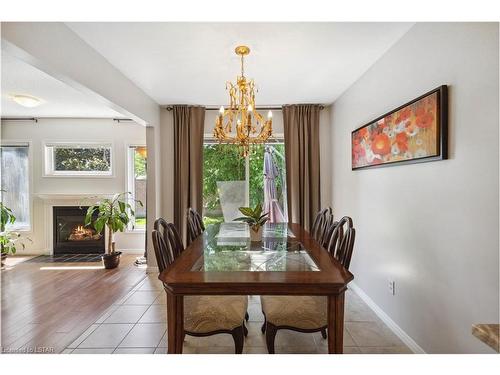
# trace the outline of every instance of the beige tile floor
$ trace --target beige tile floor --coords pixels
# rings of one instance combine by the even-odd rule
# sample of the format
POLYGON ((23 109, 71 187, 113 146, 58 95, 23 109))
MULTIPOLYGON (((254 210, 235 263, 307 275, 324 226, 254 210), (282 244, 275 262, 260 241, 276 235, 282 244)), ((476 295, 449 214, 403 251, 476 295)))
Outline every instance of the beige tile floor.
MULTIPOLYGON (((63 353, 142 354, 166 354, 166 298, 161 284, 155 275, 149 275, 126 296, 114 304, 92 325, 77 339, 63 351, 63 353)), ((348 290, 346 297, 344 344, 344 352, 351 354, 398 354, 411 352, 353 291, 348 290)), ((327 353, 327 341, 322 338, 320 333, 308 334, 284 330, 279 330, 275 342, 276 354, 316 354, 327 353)), ((187 354, 201 353, 212 354, 234 354, 234 343, 232 337, 227 333, 202 338, 186 336, 183 352, 187 354)), ((247 324, 249 333, 245 340, 244 353, 253 354, 266 354, 265 336, 259 331, 263 320, 259 296, 250 296, 248 311, 250 318, 247 324)))

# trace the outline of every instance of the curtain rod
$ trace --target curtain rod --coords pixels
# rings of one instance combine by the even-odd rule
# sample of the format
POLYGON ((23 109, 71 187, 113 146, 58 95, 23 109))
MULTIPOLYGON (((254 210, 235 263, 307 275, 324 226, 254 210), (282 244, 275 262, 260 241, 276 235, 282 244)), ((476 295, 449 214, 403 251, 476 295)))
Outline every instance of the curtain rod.
MULTIPOLYGON (((280 106, 267 106, 269 107, 264 106, 262 107, 257 107, 256 110, 282 110, 282 107, 280 106)), ((206 111, 211 111, 216 110, 218 111, 220 107, 214 107, 210 106, 205 108, 206 111)), ((171 111, 173 110, 173 106, 167 106, 166 109, 167 111, 171 111)), ((324 109, 324 105, 320 105, 319 107, 321 111, 322 110, 324 109)))
POLYGON ((0 118, 1 121, 32 121, 36 123, 38 122, 38 118, 32 117, 28 118, 22 117, 4 117, 0 118))
MULTIPOLYGON (((62 120, 66 119, 79 120, 93 120, 102 119, 107 120, 110 118, 92 117, 1 117, 0 120, 5 121, 29 121, 38 122, 39 119, 43 120, 44 119, 48 120, 53 119, 62 120)), ((127 118, 112 118, 112 120, 119 123, 122 122, 130 122, 134 121, 134 120, 127 118)))

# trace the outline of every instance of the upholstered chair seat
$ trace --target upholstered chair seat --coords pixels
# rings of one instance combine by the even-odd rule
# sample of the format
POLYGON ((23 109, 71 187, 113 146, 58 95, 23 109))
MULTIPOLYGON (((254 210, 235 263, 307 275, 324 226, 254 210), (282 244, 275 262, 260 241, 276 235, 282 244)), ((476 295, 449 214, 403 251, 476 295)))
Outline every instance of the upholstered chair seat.
MULTIPOLYGON (((321 296, 261 296, 261 303, 265 321, 261 329, 266 335, 266 343, 269 353, 275 353, 274 343, 276 334, 279 329, 287 329, 302 332, 321 332, 322 337, 326 340, 328 326, 327 297, 321 296)), ((347 216, 335 222, 329 208, 319 212, 313 226, 313 238, 348 271, 354 246, 355 234, 351 218, 347 216)))
POLYGON ((186 332, 202 334, 220 330, 225 330, 230 331, 241 326, 247 310, 248 304, 248 300, 247 296, 211 296, 186 296, 184 299, 184 328, 186 332))
MULTIPOLYGON (((248 319, 247 309, 249 300, 247 296, 211 296, 184 296, 184 334, 199 337, 225 333, 232 335, 235 343, 235 353, 239 354, 243 353, 244 337, 249 333, 243 321, 248 319)), ((182 241, 176 227, 171 223, 167 223, 163 218, 158 218, 154 223, 152 234, 153 245, 160 274, 175 262, 184 252, 182 241)), ((168 286, 164 285, 166 291, 168 286)), ((200 228, 204 229, 201 223, 200 228)))
POLYGON ((304 330, 318 330, 327 325, 327 298, 324 296, 262 296, 261 299, 262 308, 265 313, 266 319, 268 322, 278 327, 293 327, 304 330))

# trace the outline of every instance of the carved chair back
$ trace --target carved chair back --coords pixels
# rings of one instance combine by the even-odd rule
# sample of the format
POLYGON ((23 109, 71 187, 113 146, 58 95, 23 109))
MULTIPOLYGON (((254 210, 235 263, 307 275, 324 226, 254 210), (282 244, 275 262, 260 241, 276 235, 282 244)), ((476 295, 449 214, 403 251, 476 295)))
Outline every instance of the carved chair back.
POLYGON ((336 258, 346 269, 349 269, 351 259, 355 240, 355 228, 353 228, 353 223, 351 218, 345 215, 340 221, 332 223, 330 228, 331 232, 328 243, 326 247, 330 254, 336 258))
POLYGON ((187 217, 188 240, 190 243, 200 235, 202 234, 205 229, 201 215, 193 209, 189 207, 187 217))

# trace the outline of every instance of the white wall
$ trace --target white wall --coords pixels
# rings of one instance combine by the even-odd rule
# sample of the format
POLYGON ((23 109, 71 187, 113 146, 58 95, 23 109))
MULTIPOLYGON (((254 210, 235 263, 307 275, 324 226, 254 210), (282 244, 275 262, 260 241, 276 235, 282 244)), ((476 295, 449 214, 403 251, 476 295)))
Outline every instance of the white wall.
MULTIPOLYGON (((29 168, 32 175, 32 184, 31 191, 33 199, 32 212, 32 232, 27 235, 33 240, 33 244, 27 243, 27 248, 19 253, 34 254, 51 254, 50 242, 52 227, 52 222, 47 219, 47 207, 51 205, 75 205, 82 204, 82 198, 66 199, 55 198, 58 193, 69 196, 82 194, 111 194, 126 191, 127 167, 126 144, 146 144, 146 128, 133 122, 124 122, 118 123, 110 119, 39 119, 38 123, 26 122, 2 121, 2 142, 15 141, 31 141, 31 149, 32 163, 29 168), (100 141, 113 143, 113 163, 114 177, 104 178, 44 177, 44 158, 43 141, 100 141), (39 197, 44 194, 44 198, 39 197)), ((117 249, 122 250, 134 250, 140 252, 144 250, 144 232, 135 231, 131 232, 118 233, 115 238, 117 249)))
POLYGON ((499 113, 499 52, 498 23, 423 23, 417 24, 334 103, 331 113, 332 129, 333 207, 337 216, 348 215, 353 217, 357 235, 351 270, 355 276, 355 283, 428 353, 489 353, 493 351, 471 335, 471 324, 499 322, 499 317, 499 113), (441 84, 449 84, 449 160, 426 163, 356 171, 351 171, 350 135, 352 130, 441 84), (396 281, 396 293, 393 297, 388 291, 388 279, 396 281))

